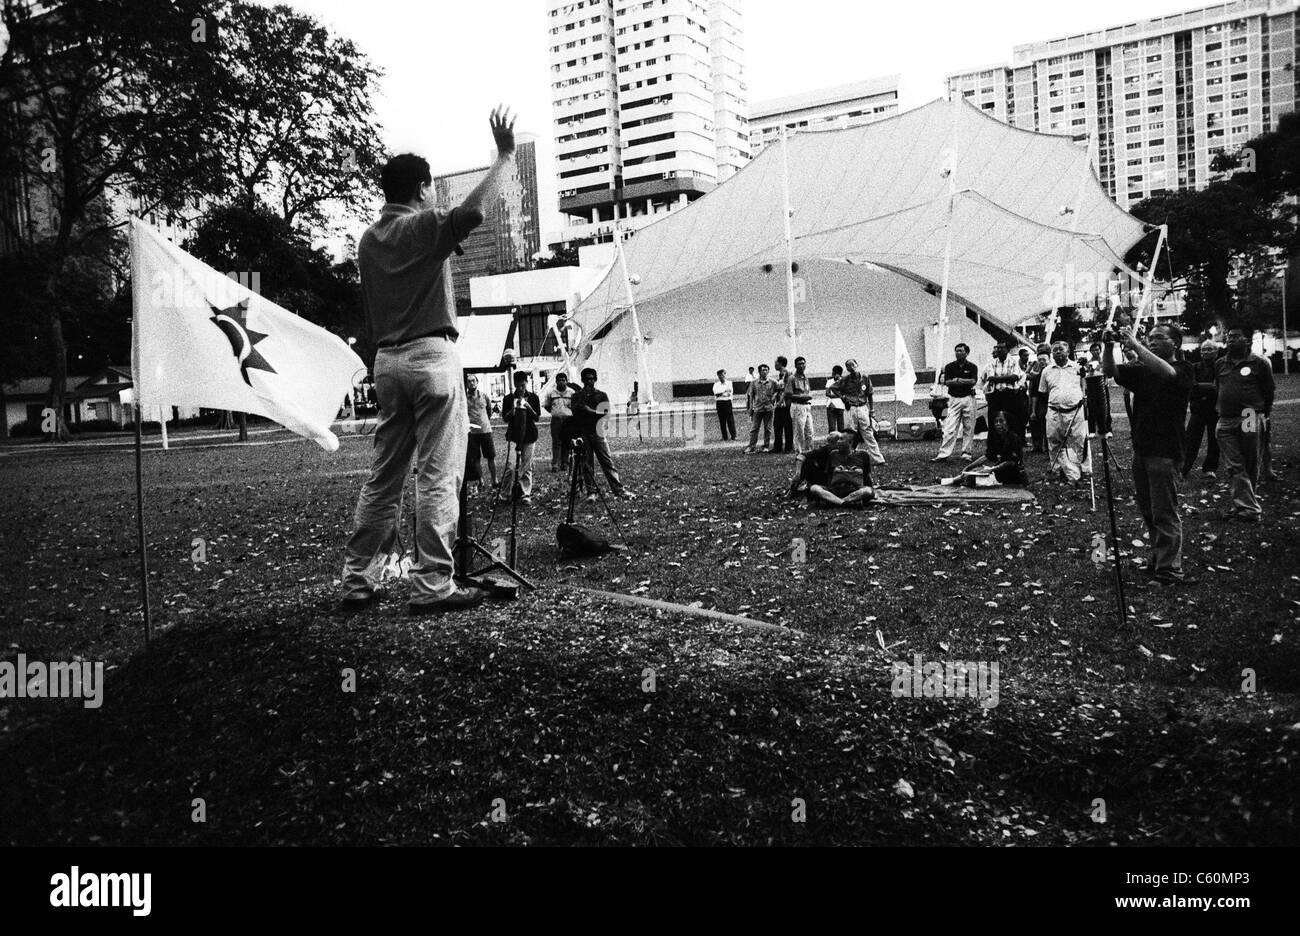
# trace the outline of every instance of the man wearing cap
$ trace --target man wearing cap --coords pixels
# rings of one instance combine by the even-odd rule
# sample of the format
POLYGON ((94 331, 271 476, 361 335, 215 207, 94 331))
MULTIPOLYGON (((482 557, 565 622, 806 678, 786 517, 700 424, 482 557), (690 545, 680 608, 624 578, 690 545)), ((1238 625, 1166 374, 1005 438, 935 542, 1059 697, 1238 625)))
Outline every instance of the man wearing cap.
POLYGON ((868 376, 860 370, 856 359, 851 358, 845 361, 846 374, 835 384, 835 392, 844 402, 846 409, 846 430, 857 434, 861 441, 858 448, 868 453, 873 465, 883 465, 885 460, 875 437, 873 426, 874 407, 873 386, 868 376))
POLYGON ((978 376, 978 366, 967 360, 970 348, 965 342, 954 345, 955 360, 946 364, 941 373, 941 382, 948 390, 948 407, 943 432, 943 438, 939 452, 931 461, 943 462, 956 453, 959 434, 961 438, 961 456, 963 460, 971 460, 974 436, 975 414, 975 392, 978 376))
POLYGON ((450 212, 437 211, 431 203, 433 179, 426 159, 407 153, 391 158, 380 173, 386 202, 377 221, 364 233, 357 247, 362 303, 371 337, 377 347, 373 373, 381 415, 375 432, 372 468, 360 492, 342 569, 343 611, 358 611, 374 603, 376 595, 378 561, 396 540, 402 493, 414 457, 416 461, 415 541, 420 562, 409 572, 410 614, 439 613, 476 606, 487 596, 483 589, 459 588, 453 580, 453 547, 459 520, 459 491, 464 476, 469 424, 460 358, 454 345, 459 334, 456 311, 450 300, 448 260, 461 241, 478 225, 514 161, 513 119, 499 106, 489 120, 498 155, 482 181, 450 212))

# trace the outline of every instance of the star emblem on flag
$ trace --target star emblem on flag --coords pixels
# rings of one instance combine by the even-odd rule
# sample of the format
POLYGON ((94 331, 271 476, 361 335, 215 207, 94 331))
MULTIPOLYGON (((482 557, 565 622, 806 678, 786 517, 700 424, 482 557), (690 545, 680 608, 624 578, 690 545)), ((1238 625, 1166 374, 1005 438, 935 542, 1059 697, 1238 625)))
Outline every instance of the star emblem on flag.
POLYGON ((248 374, 249 368, 262 370, 275 374, 275 370, 270 364, 256 349, 255 345, 267 337, 267 334, 254 331, 248 326, 247 318, 249 300, 246 299, 224 310, 208 304, 214 314, 210 320, 224 333, 231 344, 233 353, 238 361, 241 375, 246 384, 251 385, 248 374))

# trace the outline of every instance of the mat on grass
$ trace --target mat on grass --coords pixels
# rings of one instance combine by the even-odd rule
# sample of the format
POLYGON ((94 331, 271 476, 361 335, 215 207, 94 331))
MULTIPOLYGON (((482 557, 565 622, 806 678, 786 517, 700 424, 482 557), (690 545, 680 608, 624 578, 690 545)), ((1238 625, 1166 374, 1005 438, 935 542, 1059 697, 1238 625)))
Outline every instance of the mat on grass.
POLYGON ((896 505, 977 504, 983 503, 998 504, 1033 503, 1035 496, 1025 488, 1004 486, 998 487, 976 488, 946 485, 931 485, 898 490, 876 489, 874 501, 879 504, 896 505))

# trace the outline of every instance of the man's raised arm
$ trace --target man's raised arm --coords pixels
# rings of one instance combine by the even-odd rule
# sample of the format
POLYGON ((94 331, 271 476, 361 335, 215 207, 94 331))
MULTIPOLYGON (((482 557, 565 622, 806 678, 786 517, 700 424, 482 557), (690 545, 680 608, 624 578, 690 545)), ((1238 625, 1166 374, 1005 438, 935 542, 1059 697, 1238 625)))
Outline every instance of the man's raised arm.
POLYGON ((484 206, 490 203, 500 188, 501 181, 514 157, 515 151, 515 140, 513 130, 515 119, 504 106, 499 105, 490 115, 490 126, 497 148, 498 154, 486 176, 466 197, 462 203, 461 208, 475 213, 480 224, 484 213, 484 206))

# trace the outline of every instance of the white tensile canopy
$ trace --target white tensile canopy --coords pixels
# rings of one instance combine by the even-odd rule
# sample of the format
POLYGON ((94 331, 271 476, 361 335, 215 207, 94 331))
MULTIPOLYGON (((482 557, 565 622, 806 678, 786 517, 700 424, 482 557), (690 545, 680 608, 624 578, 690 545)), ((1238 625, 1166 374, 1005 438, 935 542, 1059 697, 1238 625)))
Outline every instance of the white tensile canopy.
MULTIPOLYGON (((950 298, 1005 331, 1062 303, 1063 287, 1072 304, 1091 301, 1119 270, 1141 280, 1121 259, 1149 228, 1112 202, 1091 170, 1087 145, 1068 136, 1042 134, 1010 127, 965 102, 940 100, 891 118, 855 128, 798 134, 768 147, 742 170, 699 200, 638 231, 626 244, 626 269, 641 279, 634 292, 641 332, 657 331, 654 312, 708 280, 770 265, 781 275, 786 267, 787 246, 783 222, 783 162, 787 161, 791 227, 791 255, 795 263, 822 260, 874 265, 923 284, 946 285, 950 298)), ((667 379, 634 350, 624 271, 618 261, 571 314, 585 338, 574 363, 596 365, 613 400, 649 367, 654 383, 667 379)), ((791 347, 788 335, 775 335, 776 354, 791 347)), ((781 302, 763 318, 781 318, 786 309, 781 302)), ((728 335, 720 329, 716 340, 725 345, 728 335)))

